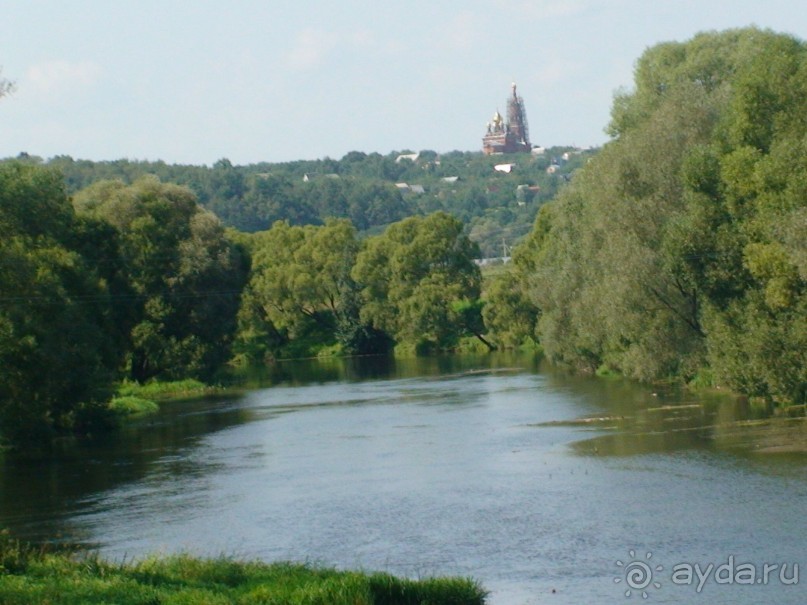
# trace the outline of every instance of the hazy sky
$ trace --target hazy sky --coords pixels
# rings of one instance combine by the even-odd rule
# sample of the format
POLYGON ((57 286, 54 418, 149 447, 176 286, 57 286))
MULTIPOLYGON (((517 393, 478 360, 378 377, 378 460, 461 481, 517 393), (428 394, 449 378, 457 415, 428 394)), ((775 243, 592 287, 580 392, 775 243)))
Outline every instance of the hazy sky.
POLYGON ((807 8, 802 0, 383 0, 368 1, 279 0, 0 0, 0 65, 3 77, 16 81, 16 93, 0 101, 0 157, 15 156, 23 151, 46 158, 64 154, 83 159, 161 159, 171 163, 211 164, 223 156, 238 164, 330 157, 338 159, 351 150, 386 153, 406 149, 479 150, 486 123, 497 108, 504 111, 512 80, 525 100, 532 142, 546 146, 572 144, 583 146, 603 144, 614 90, 631 85, 634 62, 646 48, 664 40, 687 40, 700 31, 755 25, 807 39, 807 8))

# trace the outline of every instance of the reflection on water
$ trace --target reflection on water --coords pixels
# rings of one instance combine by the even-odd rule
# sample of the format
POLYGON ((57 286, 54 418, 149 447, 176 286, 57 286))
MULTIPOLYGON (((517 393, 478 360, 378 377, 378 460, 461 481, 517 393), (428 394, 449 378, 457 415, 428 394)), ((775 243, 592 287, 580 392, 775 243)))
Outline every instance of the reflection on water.
POLYGON ((190 469, 183 461, 185 453, 200 442, 203 436, 223 428, 248 421, 250 413, 229 401, 208 400, 181 404, 181 413, 170 410, 97 443, 66 446, 50 459, 33 459, 6 454, 0 462, 0 527, 12 528, 19 537, 40 541, 63 537, 67 540, 83 540, 70 530, 69 520, 72 515, 81 513, 98 498, 98 493, 167 469, 173 476, 180 476, 190 469))
MULTIPOLYGON (((615 585, 629 551, 648 553, 667 567, 686 561, 721 564, 730 554, 754 562, 775 561, 802 562, 805 531, 801 511, 807 502, 804 419, 761 419, 743 403, 718 395, 701 396, 648 389, 630 382, 576 377, 542 366, 531 358, 506 355, 399 360, 375 358, 288 363, 233 378, 249 388, 242 395, 175 404, 109 442, 68 448, 57 460, 41 461, 5 458, 0 476, 0 523, 24 538, 51 539, 58 536, 95 545, 112 558, 185 550, 203 554, 313 561, 340 567, 382 569, 406 575, 455 574, 475 576, 492 590, 491 603, 612 603, 624 598, 624 586, 615 585)), ((703 603, 804 603, 803 587, 710 586, 703 603)), ((656 603, 689 603, 700 596, 659 576, 664 588, 651 596, 656 603)))
POLYGON ((634 401, 627 404, 621 399, 607 399, 603 408, 606 413, 553 424, 565 424, 598 433, 595 437, 581 440, 572 445, 580 454, 623 456, 701 449, 730 451, 735 454, 771 454, 792 455, 795 460, 801 460, 807 451, 807 419, 803 417, 774 416, 749 405, 748 401, 721 394, 700 394, 696 399, 690 394, 674 391, 666 394, 652 393, 650 401, 643 404, 634 401))
POLYGON ((246 368, 228 376, 234 383, 254 388, 273 386, 300 386, 338 382, 355 382, 396 378, 443 379, 464 377, 478 372, 493 373, 512 371, 538 371, 541 362, 535 356, 503 353, 495 355, 443 355, 426 357, 398 358, 384 356, 308 359, 277 363, 269 366, 246 368))

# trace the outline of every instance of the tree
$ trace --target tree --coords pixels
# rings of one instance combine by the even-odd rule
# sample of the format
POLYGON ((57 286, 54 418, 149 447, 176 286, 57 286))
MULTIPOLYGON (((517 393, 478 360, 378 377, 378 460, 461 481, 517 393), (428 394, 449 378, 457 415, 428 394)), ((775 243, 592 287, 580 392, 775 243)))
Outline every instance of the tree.
POLYGON ((591 370, 603 365, 644 381, 675 376, 688 381, 699 374, 713 377, 714 381, 770 402, 805 402, 807 383, 804 335, 805 281, 805 186, 807 182, 806 135, 807 45, 790 37, 751 28, 699 35, 687 43, 666 43, 648 50, 637 63, 635 89, 615 98, 610 131, 614 138, 539 215, 532 233, 518 254, 525 258, 522 287, 541 311, 537 332, 549 357, 591 370))
POLYGON ((477 301, 480 294, 481 276, 478 268, 473 262, 478 249, 463 233, 463 223, 447 214, 438 212, 425 217, 411 217, 389 226, 383 234, 369 239, 357 257, 352 276, 362 289, 361 320, 391 335, 397 342, 414 344, 424 341, 441 348, 451 348, 473 323, 465 313, 461 303, 477 301))
POLYGON ((540 311, 536 305, 531 301, 522 288, 523 276, 519 274, 518 269, 509 268, 492 279, 484 295, 486 303, 482 309, 482 318, 494 341, 501 347, 517 347, 536 338, 535 330, 540 311))
POLYGON ((318 313, 325 311, 333 315, 339 314, 339 302, 348 279, 358 246, 352 225, 347 220, 332 220, 322 227, 294 227, 285 222, 278 222, 268 231, 258 235, 254 252, 253 288, 263 293, 270 315, 277 324, 286 327, 293 327, 301 318, 306 317, 316 320, 318 313))
POLYGON ((246 262, 239 250, 226 236, 223 227, 217 218, 197 205, 194 195, 186 188, 162 183, 155 177, 141 179, 128 187, 120 182, 106 181, 98 183, 76 195, 75 204, 80 214, 102 220, 115 228, 132 303, 126 324, 129 341, 128 372, 131 378, 141 381, 156 377, 168 378, 209 377, 230 355, 229 349, 235 330, 235 319, 247 270, 246 262))
POLYGON ((122 357, 115 334, 112 292, 97 267, 101 259, 86 256, 85 227, 75 215, 64 191, 60 175, 54 171, 18 163, 0 165, 0 295, 0 436, 17 444, 42 441, 56 434, 71 431, 86 432, 104 418, 105 403, 122 357))
MULTIPOLYGON (((248 289, 249 306, 242 315, 242 332, 246 337, 241 348, 267 354, 256 339, 271 340, 276 350, 285 343, 312 341, 311 347, 321 347, 339 343, 345 352, 368 352, 378 346, 377 336, 361 324, 358 313, 356 287, 350 275, 359 246, 353 225, 346 219, 331 219, 323 226, 293 226, 286 222, 276 222, 270 230, 253 236, 253 267, 248 289)), ((315 354, 316 350, 308 350, 306 354, 315 354)))

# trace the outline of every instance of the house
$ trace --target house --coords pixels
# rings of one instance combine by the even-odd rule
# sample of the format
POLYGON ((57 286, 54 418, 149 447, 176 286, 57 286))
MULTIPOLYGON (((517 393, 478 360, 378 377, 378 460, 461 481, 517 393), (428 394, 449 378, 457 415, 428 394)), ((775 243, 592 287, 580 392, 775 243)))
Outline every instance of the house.
POLYGON ((424 194, 426 189, 421 185, 411 185, 411 186, 406 183, 396 183, 396 187, 403 193, 407 193, 424 194))
POLYGON ((335 173, 324 174, 312 173, 305 173, 303 177, 303 182, 309 182, 319 178, 340 179, 340 175, 335 173))

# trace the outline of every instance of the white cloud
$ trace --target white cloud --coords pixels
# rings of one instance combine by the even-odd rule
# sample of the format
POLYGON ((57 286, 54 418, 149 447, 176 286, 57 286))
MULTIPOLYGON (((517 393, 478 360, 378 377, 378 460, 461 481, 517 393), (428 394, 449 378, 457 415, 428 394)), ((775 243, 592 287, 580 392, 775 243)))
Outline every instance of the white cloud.
POLYGON ((499 7, 498 15, 511 18, 515 15, 522 18, 527 17, 538 19, 547 19, 557 17, 565 17, 578 14, 597 2, 590 0, 496 0, 495 5, 499 7))
POLYGON ((481 24, 477 17, 473 13, 467 12, 461 12, 448 24, 447 31, 443 33, 445 39, 451 48, 458 50, 468 50, 473 48, 480 43, 482 30, 481 24))
POLYGON ((299 31, 294 38, 290 48, 283 56, 283 65, 287 68, 293 70, 308 70, 315 69, 327 63, 338 54, 346 52, 356 52, 365 53, 376 52, 391 53, 400 52, 403 48, 398 41, 393 38, 379 38, 377 33, 365 28, 339 32, 313 28, 307 28, 299 31))
POLYGON ((339 38, 336 34, 308 28, 298 32, 292 48, 285 54, 285 63, 289 68, 297 70, 305 70, 317 67, 323 63, 339 42, 339 38))
POLYGON ((572 60, 559 56, 548 56, 540 65, 536 71, 535 80, 542 88, 553 86, 564 81, 573 80, 581 68, 580 64, 572 60))
POLYGON ((85 88, 93 85, 99 78, 102 71, 99 65, 90 61, 71 62, 66 60, 55 60, 33 65, 26 71, 25 83, 36 92, 50 94, 85 88))

